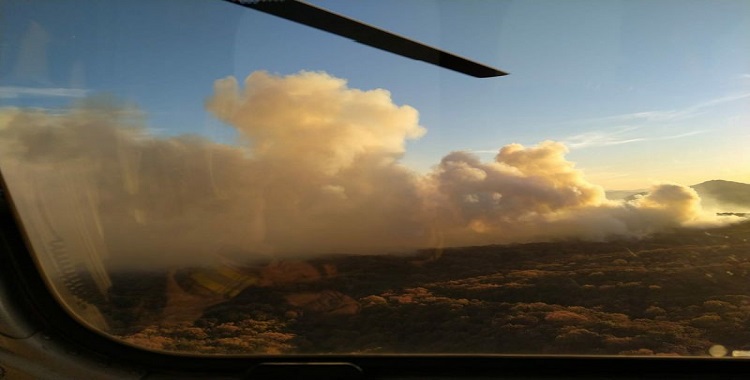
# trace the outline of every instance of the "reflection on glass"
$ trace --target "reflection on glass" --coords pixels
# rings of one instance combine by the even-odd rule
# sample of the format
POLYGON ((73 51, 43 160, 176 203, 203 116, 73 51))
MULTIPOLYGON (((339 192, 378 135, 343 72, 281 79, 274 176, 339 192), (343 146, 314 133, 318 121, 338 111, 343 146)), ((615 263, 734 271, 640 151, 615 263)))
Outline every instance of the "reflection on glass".
POLYGON ((210 354, 349 353, 466 353, 741 356, 750 349, 750 222, 750 163, 747 153, 750 87, 747 70, 748 2, 698 3, 678 8, 661 2, 562 4, 499 2, 366 5, 366 13, 345 2, 328 4, 335 10, 439 42, 487 61, 508 60, 513 76, 482 81, 408 60, 222 2, 127 2, 98 7, 89 22, 76 22, 84 12, 42 1, 37 8, 12 0, 1 6, 19 16, 3 24, 0 69, 0 167, 36 258, 55 294, 83 323, 130 344, 149 349, 210 354), (415 7, 430 10, 409 22, 401 17, 415 7), (698 18, 705 27, 698 33, 687 27, 698 18), (203 17, 187 30, 184 22, 203 17))

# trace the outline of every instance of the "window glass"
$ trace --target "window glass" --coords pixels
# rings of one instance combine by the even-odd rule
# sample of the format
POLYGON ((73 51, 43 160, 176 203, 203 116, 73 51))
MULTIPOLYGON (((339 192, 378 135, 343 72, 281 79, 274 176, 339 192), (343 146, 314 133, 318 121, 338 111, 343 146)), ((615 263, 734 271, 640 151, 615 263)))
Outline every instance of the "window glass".
POLYGON ((315 1, 315 5, 509 72, 508 76, 480 79, 404 57, 226 1, 5 1, 0 4, 0 168, 35 258, 53 293, 81 322, 116 339, 147 349, 192 354, 358 354, 437 353, 750 356, 750 51, 750 1, 672 1, 315 1))

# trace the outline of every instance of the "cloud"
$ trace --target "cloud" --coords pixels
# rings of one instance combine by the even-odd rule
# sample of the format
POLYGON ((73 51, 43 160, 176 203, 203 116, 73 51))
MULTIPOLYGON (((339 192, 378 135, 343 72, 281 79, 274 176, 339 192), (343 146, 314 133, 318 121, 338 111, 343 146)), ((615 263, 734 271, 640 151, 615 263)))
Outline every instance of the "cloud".
POLYGON ((346 81, 321 73, 303 72, 295 76, 280 78, 261 71, 253 73, 245 79, 244 90, 240 90, 237 82, 232 76, 215 82, 214 94, 207 102, 207 109, 221 120, 235 127, 251 144, 253 154, 259 161, 277 161, 295 160, 297 165, 315 165, 314 170, 322 170, 327 173, 334 173, 351 165, 358 156, 377 156, 387 161, 392 161, 404 154, 405 140, 419 138, 426 131, 418 125, 418 112, 410 106, 397 106, 392 103, 389 92, 381 89, 363 91, 346 88, 346 81))
POLYGON ((696 130, 678 134, 674 134, 663 136, 639 137, 632 136, 633 128, 626 128, 610 131, 593 131, 571 136, 563 140, 566 145, 572 148, 581 148, 619 145, 649 141, 657 141, 670 140, 693 136, 708 132, 704 130, 696 130))
POLYGON ((349 88, 344 80, 321 73, 305 72, 283 77, 257 71, 246 78, 242 86, 233 78, 219 79, 205 106, 214 116, 237 129, 242 141, 231 146, 195 136, 157 136, 144 127, 138 112, 99 98, 86 99, 61 115, 40 110, 4 109, 0 114, 0 164, 27 230, 42 260, 63 251, 83 257, 104 256, 107 266, 151 268, 213 263, 218 255, 256 259, 336 253, 383 253, 428 247, 552 240, 571 237, 602 240, 618 236, 642 236, 668 228, 715 222, 715 218, 702 210, 696 192, 679 185, 657 185, 647 196, 628 203, 607 200, 601 187, 591 183, 565 156, 568 148, 560 142, 548 141, 529 147, 513 144, 502 146, 491 161, 483 161, 471 152, 449 152, 430 173, 420 174, 400 164, 407 140, 418 138, 426 131, 419 123, 416 109, 393 103, 388 92, 380 89, 365 91, 349 88))
POLYGON ((592 131, 568 137, 564 141, 566 145, 572 148, 583 148, 595 146, 607 146, 627 144, 637 142, 646 141, 647 139, 643 137, 630 137, 624 136, 633 128, 627 128, 611 131, 592 131))
POLYGON ((627 124, 637 122, 670 122, 683 120, 697 115, 705 109, 710 108, 744 99, 750 98, 750 93, 738 93, 708 100, 685 107, 681 109, 647 111, 616 115, 580 121, 586 123, 599 123, 603 122, 627 124))
POLYGON ((707 132, 703 130, 695 130, 676 134, 665 130, 660 135, 656 132, 661 126, 698 116, 706 109, 741 100, 750 98, 750 93, 739 93, 704 101, 678 110, 665 110, 638 112, 569 122, 565 124, 589 125, 593 124, 597 125, 596 129, 563 138, 562 141, 571 148, 582 148, 608 146, 627 144, 650 141, 670 140, 692 136, 707 132), (600 125, 609 125, 607 129, 602 129, 600 125))
POLYGON ((44 88, 24 87, 4 86, 0 86, 0 99, 12 99, 24 97, 56 97, 81 98, 88 95, 89 91, 85 89, 67 88, 44 88))

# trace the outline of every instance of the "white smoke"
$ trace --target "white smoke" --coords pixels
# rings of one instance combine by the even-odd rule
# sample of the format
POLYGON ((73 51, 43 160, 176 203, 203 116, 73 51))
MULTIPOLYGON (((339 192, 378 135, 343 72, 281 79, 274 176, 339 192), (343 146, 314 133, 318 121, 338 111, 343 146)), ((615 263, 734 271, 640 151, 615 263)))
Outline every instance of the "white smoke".
POLYGON ((40 233, 43 219, 49 219, 69 242, 91 255, 105 252, 110 265, 141 267, 211 262, 217 252, 241 253, 247 257, 271 257, 328 253, 387 252, 426 247, 535 241, 571 237, 602 240, 618 236, 640 236, 670 228, 713 222, 714 218, 701 210, 700 199, 694 191, 681 185, 658 185, 646 196, 631 202, 607 201, 602 188, 587 181, 581 171, 565 158, 566 146, 549 140, 531 148, 512 143, 501 148, 493 162, 483 162, 467 152, 449 152, 429 175, 421 175, 399 164, 407 140, 424 135, 415 108, 395 105, 386 90, 361 91, 347 87, 346 81, 321 73, 306 72, 284 77, 257 71, 246 78, 242 89, 234 78, 219 79, 205 106, 215 117, 237 129, 243 141, 231 146, 195 136, 156 137, 142 126, 138 112, 97 99, 84 101, 63 114, 23 109, 4 109, 0 114, 0 167, 31 236, 40 233))

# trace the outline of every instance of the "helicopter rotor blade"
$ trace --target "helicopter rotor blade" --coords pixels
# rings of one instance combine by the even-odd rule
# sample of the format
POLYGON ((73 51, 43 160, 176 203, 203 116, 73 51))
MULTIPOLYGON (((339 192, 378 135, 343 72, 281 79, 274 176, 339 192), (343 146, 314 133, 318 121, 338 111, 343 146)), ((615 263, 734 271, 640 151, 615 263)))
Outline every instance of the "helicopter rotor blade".
POLYGON ((227 0, 234 3, 272 15, 355 40, 360 43, 409 58, 426 62, 478 78, 487 78, 507 75, 508 73, 445 51, 435 48, 393 33, 304 2, 295 0, 227 0))

